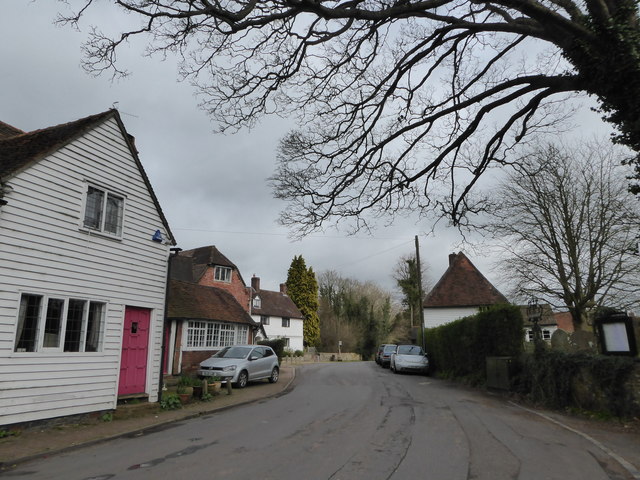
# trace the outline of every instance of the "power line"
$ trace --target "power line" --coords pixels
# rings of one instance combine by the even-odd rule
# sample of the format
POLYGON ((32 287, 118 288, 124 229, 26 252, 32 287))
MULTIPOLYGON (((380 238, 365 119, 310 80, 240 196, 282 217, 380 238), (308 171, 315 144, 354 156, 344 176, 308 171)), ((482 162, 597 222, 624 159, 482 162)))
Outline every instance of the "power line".
MULTIPOLYGON (((276 236, 287 237, 288 233, 264 232, 238 231, 218 230, 187 228, 179 228, 172 227, 172 231, 184 231, 210 233, 228 234, 241 235, 255 235, 276 236)), ((303 238, 345 239, 364 240, 393 240, 401 238, 399 237, 361 236, 349 235, 309 235, 303 238)))

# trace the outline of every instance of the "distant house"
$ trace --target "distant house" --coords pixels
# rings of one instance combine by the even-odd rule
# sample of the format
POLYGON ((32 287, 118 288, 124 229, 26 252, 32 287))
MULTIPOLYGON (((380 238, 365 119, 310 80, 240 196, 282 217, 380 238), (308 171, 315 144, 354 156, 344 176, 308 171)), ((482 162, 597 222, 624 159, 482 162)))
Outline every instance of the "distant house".
POLYGON ((260 278, 255 276, 251 278, 252 292, 251 314, 254 320, 262 324, 267 336, 271 339, 284 339, 286 348, 293 351, 303 350, 303 331, 304 317, 286 292, 286 284, 280 284, 280 291, 274 291, 260 289, 260 278))
POLYGON ((249 302, 250 294, 236 266, 213 246, 208 246, 182 252, 171 258, 171 268, 167 319, 169 323, 166 333, 165 345, 167 345, 164 366, 165 374, 193 374, 198 367, 199 363, 224 347, 229 345, 254 343, 255 337, 263 332, 259 324, 254 321, 249 313, 249 302))
MULTIPOLYGON (((550 305, 546 304, 542 304, 538 323, 540 330, 542 340, 550 344, 553 333, 559 328, 556 318, 556 314, 553 313, 550 305)), ((527 305, 520 306, 521 314, 523 319, 524 337, 525 342, 529 343, 534 341, 534 330, 533 332, 534 322, 529 317, 529 306, 527 305)))
POLYGON ((168 256, 173 237, 140 161, 132 137, 128 135, 117 110, 110 110, 80 120, 27 133, 5 124, 0 124, 0 369, 0 425, 113 409, 119 397, 135 396, 157 401, 158 395, 168 256))
POLYGON ((178 266, 172 270, 172 277, 206 286, 216 287, 225 290, 235 297, 238 302, 246 311, 250 311, 249 305, 251 296, 249 287, 247 287, 237 266, 212 245, 189 250, 181 251, 177 258, 178 266))
POLYGON ((449 267, 434 287, 425 298, 423 305, 424 309, 424 323, 426 328, 436 327, 466 316, 473 315, 479 311, 492 305, 509 303, 507 299, 489 282, 464 254, 449 254, 449 267))

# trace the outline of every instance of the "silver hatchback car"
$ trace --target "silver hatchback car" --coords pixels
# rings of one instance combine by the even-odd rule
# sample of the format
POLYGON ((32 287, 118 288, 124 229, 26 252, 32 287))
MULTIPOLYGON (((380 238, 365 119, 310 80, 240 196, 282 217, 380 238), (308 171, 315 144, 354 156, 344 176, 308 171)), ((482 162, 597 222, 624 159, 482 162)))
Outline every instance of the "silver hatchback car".
POLYGON ((390 368, 394 373, 407 372, 413 372, 428 375, 429 371, 429 363, 427 355, 420 346, 414 345, 398 345, 396 351, 391 355, 390 364, 390 368))
POLYGON ((279 375, 279 365, 277 356, 271 347, 258 345, 235 345, 224 348, 208 359, 200 363, 200 368, 196 373, 201 377, 211 377, 216 376, 221 377, 223 381, 230 381, 240 388, 244 388, 249 381, 264 379, 268 379, 271 384, 277 382, 279 375))

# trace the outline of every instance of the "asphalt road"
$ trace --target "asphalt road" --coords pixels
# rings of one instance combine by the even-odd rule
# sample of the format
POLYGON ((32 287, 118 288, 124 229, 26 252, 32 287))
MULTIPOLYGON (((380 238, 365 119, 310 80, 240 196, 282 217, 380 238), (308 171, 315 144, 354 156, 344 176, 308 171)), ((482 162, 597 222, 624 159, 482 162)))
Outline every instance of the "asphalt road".
POLYGON ((21 465, 6 476, 34 479, 173 479, 188 480, 205 479, 314 480, 404 479, 461 480, 542 479, 619 480, 632 478, 623 468, 587 440, 510 404, 499 397, 491 397, 423 376, 395 375, 371 362, 306 365, 299 373, 293 391, 285 395, 177 424, 138 437, 121 439, 21 465))

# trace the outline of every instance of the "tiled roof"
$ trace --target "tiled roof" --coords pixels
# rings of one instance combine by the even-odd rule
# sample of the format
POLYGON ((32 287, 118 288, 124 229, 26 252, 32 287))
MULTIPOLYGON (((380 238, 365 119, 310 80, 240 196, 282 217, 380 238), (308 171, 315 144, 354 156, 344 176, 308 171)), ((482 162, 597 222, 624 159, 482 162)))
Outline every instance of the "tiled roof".
POLYGON ((5 180, 7 176, 13 175, 37 161, 56 151, 95 127, 109 118, 114 117, 130 148, 131 153, 137 165, 163 223, 173 245, 175 245, 175 239, 158 201, 154 191, 141 163, 131 137, 126 131, 119 114, 114 108, 101 113, 85 117, 75 121, 25 133, 5 123, 0 122, 0 130, 10 135, 12 131, 17 134, 13 136, 4 136, 0 134, 0 179, 5 180))
POLYGON ((464 254, 449 254, 449 267, 432 290, 425 298, 424 307, 470 307, 509 303, 508 301, 480 272, 464 254))
POLYGON ((253 293, 253 298, 259 295, 261 306, 260 308, 255 308, 252 302, 252 313, 256 315, 264 315, 282 317, 296 318, 303 319, 303 315, 293 302, 290 297, 280 292, 264 290, 258 290, 253 293))
POLYGON ((0 121, 0 139, 11 137, 25 133, 25 132, 4 122, 0 121))
POLYGON ((194 283, 175 280, 170 280, 169 290, 168 318, 176 318, 198 320, 212 320, 256 326, 258 325, 231 294, 219 288, 199 285, 194 283))
POLYGON ((110 110, 105 112, 80 119, 72 122, 0 139, 0 178, 13 173, 57 150, 111 116, 115 115, 115 110, 110 110))
POLYGON ((215 246, 211 245, 212 246, 206 246, 180 252, 179 256, 191 258, 192 264, 192 281, 198 281, 205 272, 208 265, 213 265, 227 267, 231 268, 236 271, 243 284, 246 285, 237 266, 218 250, 215 246))

